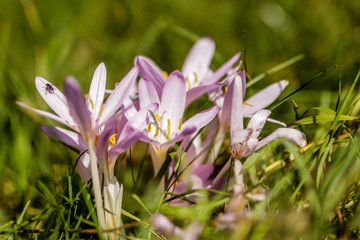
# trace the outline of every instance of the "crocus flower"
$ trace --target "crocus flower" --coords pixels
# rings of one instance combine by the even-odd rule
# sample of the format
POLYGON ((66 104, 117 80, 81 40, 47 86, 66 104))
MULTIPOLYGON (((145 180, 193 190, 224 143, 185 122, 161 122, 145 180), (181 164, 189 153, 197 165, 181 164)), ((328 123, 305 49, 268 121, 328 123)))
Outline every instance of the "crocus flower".
POLYGON ((240 76, 237 74, 232 84, 234 84, 233 91, 231 111, 231 116, 230 131, 231 143, 234 158, 238 159, 247 156, 279 137, 283 137, 293 142, 299 146, 302 147, 306 145, 306 139, 304 134, 296 129, 288 128, 279 128, 267 137, 258 142, 258 137, 266 122, 266 121, 271 113, 269 110, 258 110, 250 120, 246 129, 243 129, 243 82, 240 76))
POLYGON ((218 107, 216 106, 212 107, 197 114, 188 120, 183 122, 183 114, 185 109, 186 95, 186 84, 185 79, 179 71, 175 71, 169 75, 161 92, 161 100, 152 82, 141 78, 139 82, 139 101, 140 107, 154 102, 159 104, 159 108, 157 112, 154 112, 153 117, 149 119, 147 132, 143 136, 142 140, 151 144, 151 151, 155 172, 157 173, 165 159, 168 148, 177 142, 182 140, 187 136, 196 132, 210 122, 216 115, 218 111, 218 107))
MULTIPOLYGON (((283 80, 270 85, 252 96, 244 101, 244 98, 246 90, 246 77, 245 70, 243 70, 238 73, 233 75, 227 79, 228 81, 228 88, 225 94, 220 90, 218 92, 213 98, 214 103, 220 107, 218 116, 219 122, 219 127, 218 132, 216 136, 214 146, 211 153, 209 158, 209 162, 213 162, 216 158, 219 151, 228 128, 230 127, 232 106, 233 102, 234 84, 232 84, 234 80, 235 76, 237 76, 239 80, 241 79, 242 88, 236 91, 241 91, 242 98, 237 97, 235 104, 237 104, 237 108, 242 110, 242 117, 251 118, 254 114, 256 112, 268 106, 275 101, 288 84, 288 80, 283 80)), ((267 121, 279 124, 285 126, 285 123, 278 121, 273 119, 267 118, 267 121)))
MULTIPOLYGON (((215 91, 225 84, 218 82, 233 66, 238 60, 240 56, 240 52, 236 54, 217 70, 214 73, 210 68, 210 64, 214 54, 215 49, 215 45, 212 39, 205 37, 198 40, 194 45, 187 56, 181 71, 185 77, 187 94, 186 101, 186 106, 203 94, 215 91)), ((156 91, 160 96, 165 83, 166 77, 161 69, 149 59, 141 56, 136 59, 136 66, 138 66, 141 77, 152 82, 156 91)))
MULTIPOLYGON (((142 135, 142 131, 147 127, 146 123, 150 116, 148 111, 156 111, 158 107, 157 104, 153 103, 145 107, 136 113, 128 121, 125 115, 122 115, 117 123, 110 123, 104 126, 104 130, 97 135, 96 148, 98 163, 105 175, 105 184, 109 183, 114 175, 114 170, 115 162, 118 156, 133 145, 142 135)), ((78 170, 84 182, 86 182, 91 178, 89 153, 86 151, 88 147, 85 141, 81 135, 75 132, 64 129, 63 128, 44 125, 41 128, 44 133, 50 137, 65 143, 80 150, 81 156, 77 164, 78 170)))
MULTIPOLYGON (((256 112, 250 120, 246 128, 244 130, 243 121, 243 95, 244 91, 243 82, 241 76, 236 75, 229 87, 229 91, 232 91, 232 93, 230 131, 231 145, 233 153, 232 152, 232 157, 239 160, 249 155, 263 147, 277 138, 285 138, 301 147, 306 146, 306 140, 305 136, 302 132, 292 128, 278 128, 268 136, 259 141, 258 138, 271 112, 271 111, 262 109, 256 112)), ((220 180, 223 175, 230 167, 230 161, 228 161, 218 175, 214 180, 215 183, 220 180)))
MULTIPOLYGON (((176 194, 180 194, 190 190, 203 189, 208 189, 212 187, 212 181, 209 179, 214 170, 214 166, 211 164, 203 164, 190 171, 182 173, 182 177, 174 183, 174 186, 169 189, 171 191, 176 194)), ((180 206, 187 205, 189 202, 178 198, 170 202, 173 204, 180 206)), ((192 202, 196 202, 199 195, 199 193, 192 193, 185 196, 187 198, 192 202)))
POLYGON ((155 228, 156 229, 161 233, 167 237, 170 238, 177 238, 189 240, 198 240, 204 228, 204 225, 197 221, 194 221, 184 230, 174 224, 165 216, 162 214, 158 213, 153 215, 153 224, 155 228))
POLYGON ((107 229, 118 229, 112 231, 107 234, 109 240, 126 239, 121 237, 121 235, 125 235, 124 229, 122 229, 122 224, 121 213, 123 193, 123 186, 119 184, 115 176, 114 175, 108 185, 104 187, 104 206, 106 210, 105 213, 105 221, 107 229))
POLYGON ((88 97, 85 97, 79 85, 73 77, 67 78, 64 85, 64 89, 65 95, 58 89, 48 81, 40 77, 36 77, 35 82, 37 88, 40 94, 57 115, 40 110, 34 109, 21 102, 18 102, 19 105, 51 119, 59 122, 73 129, 81 135, 85 141, 87 145, 90 158, 90 165, 95 197, 96 208, 100 226, 105 227, 105 219, 102 204, 101 190, 98 169, 98 163, 95 148, 96 135, 98 130, 109 121, 117 117, 116 114, 122 103, 128 96, 129 87, 136 79, 138 75, 138 70, 136 66, 129 72, 108 98, 103 106, 103 101, 105 92, 106 78, 106 70, 105 66, 102 62, 95 71, 90 87, 88 97))
POLYGON ((106 78, 106 70, 105 66, 102 62, 95 71, 90 87, 88 96, 85 97, 78 84, 73 77, 68 77, 65 82, 64 87, 65 91, 65 95, 54 85, 45 79, 40 77, 35 77, 35 84, 38 91, 48 105, 55 113, 55 114, 32 108, 21 102, 16 102, 21 106, 31 110, 41 115, 49 118, 75 130, 81 134, 84 138, 88 138, 92 135, 96 134, 97 130, 108 121, 110 120, 121 106, 121 104, 128 96, 128 88, 136 79, 138 72, 137 68, 135 67, 129 72, 108 98, 104 105, 103 102, 105 92, 106 78), (51 91, 48 90, 50 85, 51 91))

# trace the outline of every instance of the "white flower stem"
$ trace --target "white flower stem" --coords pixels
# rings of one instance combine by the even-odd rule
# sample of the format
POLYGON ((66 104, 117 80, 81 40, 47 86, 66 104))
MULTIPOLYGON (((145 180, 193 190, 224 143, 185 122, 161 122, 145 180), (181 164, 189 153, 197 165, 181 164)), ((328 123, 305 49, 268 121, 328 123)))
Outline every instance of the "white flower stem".
POLYGON ((91 138, 88 142, 88 146, 90 158, 90 163, 92 179, 93 187, 94 191, 96 208, 98 219, 99 224, 101 228, 105 228, 105 220, 103 207, 102 200, 101 188, 98 169, 98 163, 96 154, 94 140, 93 142, 91 138))

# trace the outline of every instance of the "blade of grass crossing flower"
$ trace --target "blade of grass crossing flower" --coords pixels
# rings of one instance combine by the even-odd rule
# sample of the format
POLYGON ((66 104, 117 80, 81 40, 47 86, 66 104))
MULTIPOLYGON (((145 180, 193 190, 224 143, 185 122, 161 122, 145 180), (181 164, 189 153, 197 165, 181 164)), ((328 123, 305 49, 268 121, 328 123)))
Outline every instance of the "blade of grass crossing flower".
POLYGON ((134 194, 130 195, 140 204, 147 213, 151 216, 152 214, 149 210, 141 200, 138 195, 134 194))
MULTIPOLYGON (((332 70, 338 66, 336 65, 327 69, 313 77, 313 78, 296 90, 288 95, 289 96, 284 97, 280 102, 270 109, 272 111, 286 101, 293 95, 295 94, 304 88, 312 82, 328 72, 328 71, 332 70)), ((248 83, 247 86, 248 88, 248 83)))
POLYGON ((175 152, 168 154, 158 173, 152 182, 153 186, 158 186, 158 185, 161 181, 161 180, 165 175, 166 171, 168 171, 170 164, 173 159, 175 152))

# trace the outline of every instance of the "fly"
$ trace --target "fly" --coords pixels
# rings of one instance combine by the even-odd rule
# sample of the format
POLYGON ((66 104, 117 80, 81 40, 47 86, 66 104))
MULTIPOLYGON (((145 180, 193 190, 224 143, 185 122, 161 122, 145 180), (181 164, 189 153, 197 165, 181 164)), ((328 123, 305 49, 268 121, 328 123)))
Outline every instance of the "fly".
POLYGON ((53 94, 55 89, 54 88, 50 83, 46 83, 45 88, 44 86, 45 90, 45 94, 50 93, 48 94, 53 94))

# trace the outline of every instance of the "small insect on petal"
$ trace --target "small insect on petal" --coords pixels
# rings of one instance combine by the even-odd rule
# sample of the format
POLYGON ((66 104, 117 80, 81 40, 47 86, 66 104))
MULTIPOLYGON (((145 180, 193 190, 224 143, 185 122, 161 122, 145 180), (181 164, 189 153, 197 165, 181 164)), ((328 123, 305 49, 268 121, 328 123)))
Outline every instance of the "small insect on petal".
POLYGON ((55 89, 54 89, 53 85, 49 84, 51 83, 46 83, 44 87, 45 91, 45 94, 49 94, 47 93, 52 94, 53 94, 55 89))

